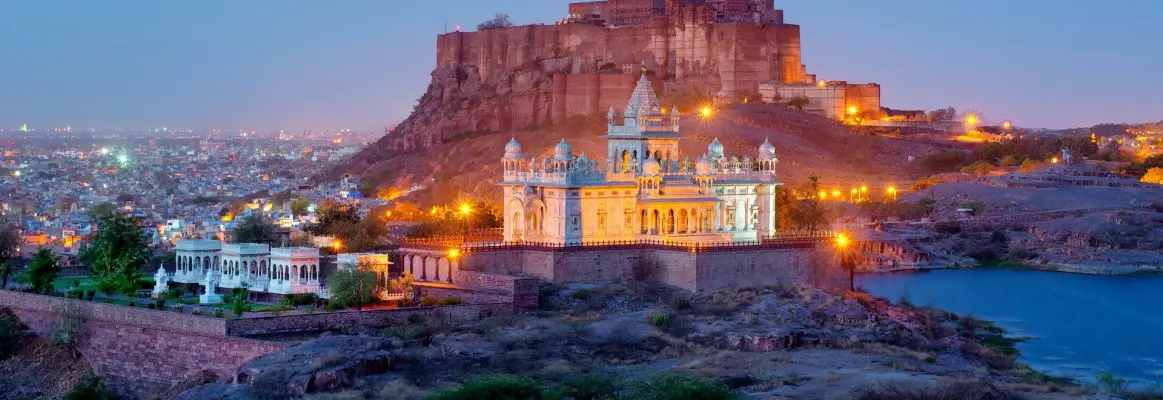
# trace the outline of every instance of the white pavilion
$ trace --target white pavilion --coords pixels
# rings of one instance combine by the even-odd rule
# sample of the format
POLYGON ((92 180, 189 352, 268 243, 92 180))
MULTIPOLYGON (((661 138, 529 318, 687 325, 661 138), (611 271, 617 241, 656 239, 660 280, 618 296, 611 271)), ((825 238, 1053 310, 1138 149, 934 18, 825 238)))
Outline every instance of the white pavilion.
POLYGON ((505 147, 503 163, 504 241, 509 242, 541 242, 551 244, 580 244, 589 242, 662 240, 675 242, 708 243, 755 241, 775 234, 776 186, 782 185, 777 179, 775 147, 766 140, 758 149, 757 158, 727 157, 717 138, 708 145, 707 153, 691 164, 689 160, 679 161, 679 116, 676 110, 664 115, 649 80, 643 74, 626 106, 620 126, 614 108, 609 110, 607 132, 608 151, 605 162, 574 153, 564 139, 554 148, 554 157, 525 159, 520 145, 514 138, 505 147))

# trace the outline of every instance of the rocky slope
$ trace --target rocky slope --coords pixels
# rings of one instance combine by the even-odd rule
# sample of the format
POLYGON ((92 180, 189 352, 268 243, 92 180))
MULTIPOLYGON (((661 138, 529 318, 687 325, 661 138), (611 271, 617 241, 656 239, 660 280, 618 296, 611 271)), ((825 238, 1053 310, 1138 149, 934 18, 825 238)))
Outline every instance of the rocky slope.
POLYGON ((89 378, 92 373, 90 365, 69 345, 53 345, 49 340, 30 333, 8 309, 0 309, 0 319, 4 329, 11 329, 13 336, 5 335, 4 341, 13 340, 3 345, 11 345, 16 351, 9 357, 0 361, 0 399, 24 400, 29 399, 59 399, 74 389, 75 385, 89 378))
POLYGON ((749 398, 785 399, 904 398, 895 394, 938 396, 911 398, 986 399, 1067 399, 1088 393, 1069 383, 1057 383, 1014 363, 1005 340, 989 325, 936 310, 897 307, 864 295, 837 295, 805 287, 782 287, 693 296, 665 288, 642 286, 575 286, 545 289, 540 312, 456 326, 436 326, 419 323, 351 336, 327 336, 245 363, 231 383, 205 384, 179 395, 177 399, 280 398, 344 399, 385 398, 418 399, 481 375, 512 374, 533 378, 550 387, 567 385, 583 376, 603 376, 620 389, 668 372, 696 376, 721 382, 749 398))
MULTIPOLYGON (((827 188, 845 188, 861 184, 902 183, 919 176, 920 172, 909 157, 916 159, 945 148, 946 144, 901 138, 859 135, 828 119, 773 105, 738 105, 718 110, 709 121, 689 114, 681 119, 682 141, 681 150, 692 159, 705 153, 707 145, 716 137, 724 144, 728 155, 755 157, 759 145, 766 139, 774 144, 780 161, 779 168, 781 180, 790 185, 801 185, 811 176, 818 176, 827 188)), ((505 143, 512 137, 521 143, 526 157, 550 155, 554 145, 563 138, 570 142, 574 151, 605 159, 606 143, 598 137, 605 134, 606 123, 604 115, 572 117, 559 123, 548 124, 508 133, 466 132, 429 147, 404 150, 389 150, 383 140, 370 146, 333 174, 348 172, 359 173, 365 181, 376 186, 399 184, 402 180, 423 186, 426 190, 415 194, 419 200, 447 201, 460 192, 468 192, 485 199, 497 199, 501 193, 495 185, 501 174, 500 161, 505 143)), ((446 110, 423 115, 415 114, 412 121, 427 120, 423 124, 453 123, 461 118, 457 112, 446 110)))

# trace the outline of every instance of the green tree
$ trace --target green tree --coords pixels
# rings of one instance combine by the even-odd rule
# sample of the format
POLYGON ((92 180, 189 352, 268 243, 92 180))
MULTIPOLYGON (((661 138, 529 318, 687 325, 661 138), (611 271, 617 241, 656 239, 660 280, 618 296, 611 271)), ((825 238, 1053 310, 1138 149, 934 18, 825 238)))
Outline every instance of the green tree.
POLYGON ((88 215, 94 219, 100 220, 103 217, 113 213, 117 211, 117 206, 109 202, 102 202, 91 207, 88 213, 88 215))
POLYGON ((131 295, 136 291, 138 279, 142 276, 141 270, 152 258, 145 236, 136 218, 119 212, 104 215, 100 220, 98 230, 86 248, 81 252, 81 258, 89 265, 90 273, 98 278, 94 286, 104 294, 118 293, 131 295))
POLYGON ((53 291, 53 283, 59 275, 61 268, 58 256, 49 248, 40 248, 32 257, 27 267, 20 275, 19 280, 30 285, 35 293, 47 294, 53 291))
POLYGON ((513 25, 508 14, 502 13, 498 13, 491 19, 478 24, 477 29, 479 31, 489 29, 501 28, 505 28, 513 26, 513 25))
POLYGON ((331 302, 339 307, 362 309, 362 305, 371 303, 376 293, 381 290, 383 285, 378 278, 378 274, 372 270, 370 264, 362 262, 352 268, 340 269, 331 273, 328 279, 328 285, 331 289, 332 295, 331 302))
POLYGON ((334 235, 338 225, 346 223, 354 224, 359 223, 361 219, 357 208, 349 205, 332 202, 324 202, 319 205, 316 212, 318 217, 317 222, 306 227, 304 229, 317 235, 334 235))
POLYGON ((275 241, 277 236, 277 227, 270 221, 265 218, 261 215, 256 213, 246 217, 233 229, 229 240, 234 243, 270 243, 275 241))
POLYGON ((821 189, 819 178, 815 176, 811 176, 806 184, 800 189, 800 193, 806 194, 803 199, 798 200, 798 205, 791 210, 789 216, 792 225, 795 229, 812 232, 816 232, 825 230, 831 226, 831 216, 826 207, 817 196, 809 195, 819 193, 821 189))
POLYGON ((0 230, 0 279, 2 279, 2 287, 6 287, 9 276, 11 272, 11 262, 16 256, 23 239, 15 226, 8 226, 0 230))
POLYGON ((310 199, 304 197, 300 197, 292 201, 290 205, 290 209, 293 214, 297 216, 307 215, 309 211, 309 207, 311 203, 310 199))

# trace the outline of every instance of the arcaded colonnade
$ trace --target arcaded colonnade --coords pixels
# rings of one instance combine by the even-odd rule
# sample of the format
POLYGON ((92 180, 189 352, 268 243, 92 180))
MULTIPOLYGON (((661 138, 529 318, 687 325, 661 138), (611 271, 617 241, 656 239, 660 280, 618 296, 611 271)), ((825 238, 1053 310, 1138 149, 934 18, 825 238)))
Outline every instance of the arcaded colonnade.
POLYGON ((460 270, 461 266, 459 258, 454 257, 447 251, 405 248, 400 248, 403 272, 412 274, 415 280, 421 282, 456 283, 454 279, 454 271, 460 270))

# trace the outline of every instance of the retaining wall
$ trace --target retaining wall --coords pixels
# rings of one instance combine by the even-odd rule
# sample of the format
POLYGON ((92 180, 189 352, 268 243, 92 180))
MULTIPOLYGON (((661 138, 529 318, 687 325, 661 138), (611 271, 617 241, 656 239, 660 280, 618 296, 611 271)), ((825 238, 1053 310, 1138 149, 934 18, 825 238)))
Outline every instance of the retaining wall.
POLYGON ((76 322, 75 345, 114 394, 127 398, 143 398, 170 388, 202 370, 210 370, 222 376, 232 376, 241 364, 259 356, 281 350, 283 345, 275 343, 227 336, 227 320, 57 297, 0 290, 0 306, 9 308, 38 335, 47 336, 70 320, 76 322))
POLYGON ((847 279, 838 269, 839 263, 835 253, 827 246, 818 246, 811 248, 779 249, 744 249, 732 251, 691 252, 685 251, 642 248, 612 249, 519 249, 471 252, 463 257, 464 271, 476 271, 492 274, 535 276, 553 283, 615 281, 633 280, 660 283, 695 291, 702 291, 801 283, 819 286, 840 286, 840 278, 847 279))
POLYGON ((229 334, 239 336, 255 336, 286 333, 313 332, 357 326, 381 327, 410 324, 409 319, 414 315, 428 322, 440 323, 477 320, 495 316, 512 315, 514 310, 512 303, 496 303, 492 304, 465 304, 452 306, 420 307, 397 309, 381 309, 358 311, 345 311, 321 313, 262 317, 251 317, 227 321, 226 329, 229 334))

